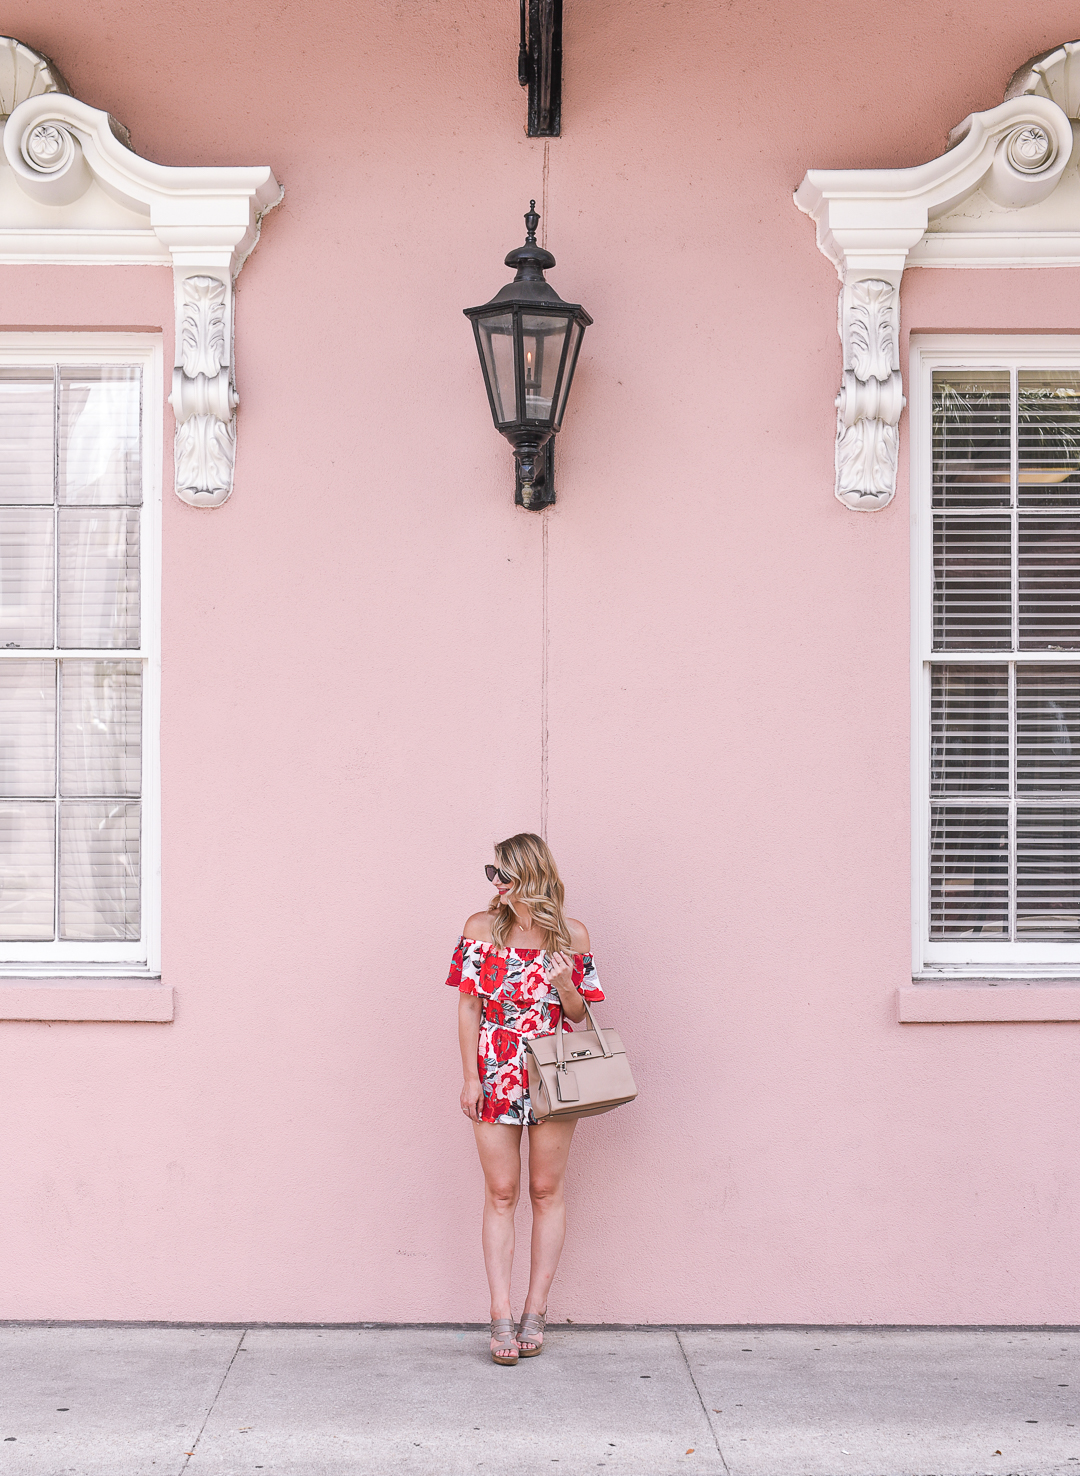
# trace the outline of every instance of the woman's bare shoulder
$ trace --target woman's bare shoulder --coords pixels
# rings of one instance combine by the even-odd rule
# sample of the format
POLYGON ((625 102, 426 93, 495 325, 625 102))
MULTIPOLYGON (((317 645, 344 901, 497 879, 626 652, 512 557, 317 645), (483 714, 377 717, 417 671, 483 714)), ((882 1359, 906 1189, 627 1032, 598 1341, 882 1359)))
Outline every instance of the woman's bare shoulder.
POLYGON ((470 916, 463 925, 462 934, 465 938, 487 943, 491 941, 491 922, 490 915, 486 912, 478 912, 470 916))
POLYGON ((591 946, 588 931, 582 922, 568 918, 567 923, 571 939, 571 951, 575 953, 587 953, 591 951, 591 946))

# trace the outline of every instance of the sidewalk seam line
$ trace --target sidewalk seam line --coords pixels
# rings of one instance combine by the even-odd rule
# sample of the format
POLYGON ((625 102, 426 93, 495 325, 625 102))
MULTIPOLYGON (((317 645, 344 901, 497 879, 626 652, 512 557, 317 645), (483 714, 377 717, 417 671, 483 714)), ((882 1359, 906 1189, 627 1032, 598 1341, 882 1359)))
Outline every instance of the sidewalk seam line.
POLYGON ((722 1450, 715 1430, 694 1375, 678 1330, 676 1328, 675 1337, 697 1397, 715 1446, 724 1468, 725 1473, 730 1476, 730 1471, 722 1450))
POLYGON ((177 1476, 184 1476, 189 1462, 194 1455, 210 1417, 217 1403, 225 1383, 246 1336, 249 1328, 245 1327, 235 1348, 201 1425, 193 1442, 190 1451, 186 1453, 183 1464, 177 1476))

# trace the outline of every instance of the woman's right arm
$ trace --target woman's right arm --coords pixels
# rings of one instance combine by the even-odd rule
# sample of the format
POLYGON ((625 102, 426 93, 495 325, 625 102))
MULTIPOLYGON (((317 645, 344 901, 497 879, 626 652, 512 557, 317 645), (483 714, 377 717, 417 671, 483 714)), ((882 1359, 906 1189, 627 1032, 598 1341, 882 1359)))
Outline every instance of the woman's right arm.
POLYGON ((474 1121, 479 1121, 483 1102, 483 1095, 478 1073, 477 1058, 481 1012, 481 1000, 473 995, 461 993, 458 999, 458 1030, 463 1072, 463 1083, 460 1100, 462 1110, 474 1121))

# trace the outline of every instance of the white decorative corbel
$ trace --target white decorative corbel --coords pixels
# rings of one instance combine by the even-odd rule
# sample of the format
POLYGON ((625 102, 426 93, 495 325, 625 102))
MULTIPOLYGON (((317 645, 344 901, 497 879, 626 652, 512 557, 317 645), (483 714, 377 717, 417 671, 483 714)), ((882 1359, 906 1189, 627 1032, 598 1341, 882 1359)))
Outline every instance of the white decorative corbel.
POLYGON ((844 352, 844 373, 837 398, 836 467, 836 494, 849 508, 873 508, 890 500, 895 490, 899 440, 897 426, 905 403, 898 358, 898 290, 890 281, 868 278, 845 284, 840 294, 838 324, 844 352))
POLYGON ((170 398, 176 420, 176 493, 194 505, 218 506, 231 492, 235 454, 235 410, 239 400, 231 378, 230 359, 232 288, 229 281, 210 275, 177 275, 177 359, 170 398))
POLYGON ((19 188, 13 196, 0 190, 0 262, 143 263, 171 264, 174 278, 176 359, 170 400, 176 417, 175 488, 181 499, 195 507, 219 507, 231 493, 235 458, 237 397, 232 359, 234 280, 258 238, 262 215, 280 201, 283 193, 270 168, 168 167, 145 160, 131 150, 127 131, 110 116, 67 95, 67 84, 47 59, 9 38, 0 38, 0 99, 4 163, 19 188))
POLYGON ((843 350, 843 379, 836 401, 835 496, 852 510, 872 511, 886 506, 895 495, 901 413, 904 406, 899 360, 899 289, 905 265, 1027 265, 1049 260, 1080 260, 1080 232, 1070 217, 1067 242, 1045 206, 1072 160, 1073 136, 1070 118, 1054 98, 1069 91, 1062 80, 1055 88, 1047 79, 1047 58, 1061 56, 1061 66, 1072 65, 1071 49, 1062 48, 1021 68, 1010 85, 1009 99, 999 107, 969 117, 950 134, 948 152, 927 164, 900 170, 809 171, 794 196, 796 205, 816 221, 818 247, 836 266, 841 283, 838 324, 843 350), (1054 256, 1044 248, 1052 235, 1054 256))

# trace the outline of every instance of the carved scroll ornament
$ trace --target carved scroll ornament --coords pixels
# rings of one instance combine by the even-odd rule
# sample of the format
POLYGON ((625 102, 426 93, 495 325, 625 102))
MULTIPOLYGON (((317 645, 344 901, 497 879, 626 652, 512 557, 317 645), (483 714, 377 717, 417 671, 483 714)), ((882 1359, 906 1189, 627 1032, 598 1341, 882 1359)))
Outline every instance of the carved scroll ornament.
POLYGON ((898 292, 888 281, 868 279, 846 286, 840 294, 839 329, 844 349, 844 375, 837 398, 836 471, 836 497, 847 506, 856 510, 874 510, 887 504, 895 493, 899 441, 897 427, 905 402, 898 365, 898 292))
POLYGON ((213 507, 225 502, 232 489, 235 454, 235 410, 239 400, 230 377, 229 358, 231 291, 228 282, 206 275, 195 275, 182 279, 178 339, 178 363, 173 372, 173 387, 170 399, 176 419, 176 494, 192 506, 213 507))
POLYGON ((170 401, 176 416, 175 487, 180 498, 194 507, 220 507, 232 489, 236 439, 233 346, 233 282, 259 237, 262 216, 282 199, 282 190, 269 167, 178 167, 158 165, 135 154, 123 124, 71 96, 66 81, 48 59, 12 38, 0 37, 0 131, 4 164, 23 199, 15 223, 0 211, 0 263, 56 262, 172 265, 175 294, 176 357, 170 401))
POLYGON ((176 491, 183 500, 197 506, 219 506, 231 492, 235 456, 235 425, 232 419, 226 421, 212 415, 195 415, 177 426, 175 451, 176 459, 176 491))
POLYGON ((1072 122, 1080 113, 1080 43, 1070 43, 1033 60, 1016 72, 1002 105, 968 117, 950 134, 945 154, 925 164, 896 170, 810 170, 795 194, 795 204, 816 221, 818 248, 834 263, 841 281, 839 329, 843 347, 843 382, 836 398, 835 495, 850 510, 872 511, 885 507, 895 495, 903 394, 899 362, 899 287, 906 265, 962 267, 1056 265, 1080 265, 1080 236, 1071 195, 1063 189, 1058 205, 1027 213, 1051 199, 1073 155, 1072 122))

